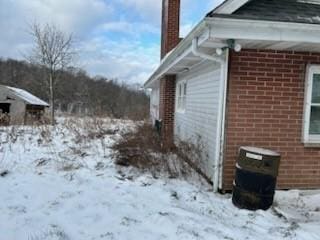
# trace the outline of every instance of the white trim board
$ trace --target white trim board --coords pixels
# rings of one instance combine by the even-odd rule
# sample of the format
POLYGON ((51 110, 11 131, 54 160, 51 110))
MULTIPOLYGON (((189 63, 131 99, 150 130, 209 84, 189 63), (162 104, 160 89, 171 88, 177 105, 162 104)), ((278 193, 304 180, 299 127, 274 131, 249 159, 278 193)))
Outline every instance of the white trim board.
POLYGON ((278 22, 255 20, 235 19, 214 17, 212 18, 209 17, 200 22, 186 38, 169 54, 166 57, 157 70, 153 74, 145 84, 145 87, 151 87, 153 82, 157 80, 163 76, 174 66, 189 55, 190 57, 192 42, 194 38, 198 38, 200 46, 205 43, 210 41, 212 44, 210 48, 220 48, 223 42, 228 39, 233 39, 237 41, 269 41, 275 44, 282 44, 285 42, 294 46, 298 44, 320 45, 320 25, 314 24, 278 22))
POLYGON ((313 78, 314 74, 320 74, 320 65, 316 64, 312 64, 307 66, 307 70, 305 86, 305 91, 304 108, 304 112, 303 131, 303 135, 302 133, 303 138, 302 140, 304 144, 319 144, 320 142, 320 135, 311 135, 309 131, 310 125, 311 107, 314 105, 319 105, 317 104, 312 104, 312 100, 313 82, 313 78))
POLYGON ((220 14, 231 14, 237 10, 251 0, 228 0, 224 2, 219 6, 215 9, 214 8, 213 13, 220 14))
POLYGON ((320 44, 320 25, 316 24, 293 23, 255 20, 237 19, 227 18, 211 17, 213 18, 207 18, 206 22, 210 29, 210 38, 215 39, 255 40, 287 42, 315 43, 320 44))

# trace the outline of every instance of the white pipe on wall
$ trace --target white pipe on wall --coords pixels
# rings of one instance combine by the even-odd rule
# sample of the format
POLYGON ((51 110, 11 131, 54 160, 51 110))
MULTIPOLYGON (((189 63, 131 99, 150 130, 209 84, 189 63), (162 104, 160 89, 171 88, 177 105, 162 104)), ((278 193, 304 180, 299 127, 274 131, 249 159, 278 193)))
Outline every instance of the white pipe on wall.
POLYGON ((225 81, 223 81, 224 85, 223 94, 222 118, 221 131, 220 153, 219 160, 219 181, 218 179, 219 185, 218 189, 222 189, 222 182, 223 172, 222 174, 223 168, 223 160, 225 144, 225 125, 226 117, 227 93, 228 84, 229 58, 229 49, 226 49, 226 55, 224 73, 225 74, 224 77, 225 81))
POLYGON ((217 144, 215 158, 215 166, 216 170, 214 173, 214 179, 213 188, 214 192, 217 192, 219 188, 219 179, 221 167, 219 166, 223 163, 220 162, 222 142, 223 141, 222 136, 222 128, 224 128, 224 120, 223 122, 224 116, 223 117, 224 107, 224 100, 225 90, 224 92, 226 81, 226 77, 225 73, 226 71, 226 63, 224 60, 221 64, 221 75, 220 79, 221 79, 219 91, 219 102, 218 106, 217 125, 216 138, 217 144))
POLYGON ((204 53, 199 51, 198 44, 198 38, 194 38, 192 42, 192 53, 196 56, 212 61, 220 63, 221 67, 221 78, 220 76, 221 81, 219 91, 219 97, 218 112, 217 119, 216 140, 216 144, 214 164, 213 183, 213 191, 216 192, 219 190, 219 178, 221 169, 220 166, 222 164, 220 160, 220 156, 222 143, 222 134, 223 130, 222 129, 224 126, 224 115, 223 117, 224 109, 225 89, 227 77, 226 72, 226 59, 225 59, 221 57, 215 57, 204 53))
POLYGON ((210 55, 204 53, 199 51, 198 44, 198 38, 194 38, 192 42, 192 53, 196 56, 209 60, 220 63, 221 64, 225 63, 224 62, 224 59, 220 57, 217 57, 210 55))

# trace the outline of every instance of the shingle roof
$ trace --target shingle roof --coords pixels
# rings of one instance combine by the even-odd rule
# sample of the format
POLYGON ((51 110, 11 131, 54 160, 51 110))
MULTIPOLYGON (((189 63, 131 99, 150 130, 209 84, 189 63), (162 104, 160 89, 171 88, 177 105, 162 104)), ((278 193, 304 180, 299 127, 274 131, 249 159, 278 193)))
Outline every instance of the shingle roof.
POLYGON ((228 15, 215 14, 211 12, 206 16, 211 17, 218 16, 227 17, 231 17, 245 19, 250 19, 272 21, 295 22, 299 23, 320 24, 320 1, 314 0, 315 1, 295 0, 253 0, 241 7, 232 14, 228 15))

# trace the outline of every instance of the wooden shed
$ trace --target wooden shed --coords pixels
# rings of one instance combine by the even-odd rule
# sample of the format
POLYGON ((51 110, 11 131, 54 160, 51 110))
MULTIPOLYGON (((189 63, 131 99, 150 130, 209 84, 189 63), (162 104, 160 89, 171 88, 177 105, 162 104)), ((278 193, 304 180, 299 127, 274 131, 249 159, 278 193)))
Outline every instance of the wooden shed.
POLYGON ((49 106, 49 104, 37 97, 33 95, 25 90, 8 86, 0 85, 0 125, 17 124, 25 124, 33 122, 37 122, 43 120, 43 118, 45 111, 49 106))

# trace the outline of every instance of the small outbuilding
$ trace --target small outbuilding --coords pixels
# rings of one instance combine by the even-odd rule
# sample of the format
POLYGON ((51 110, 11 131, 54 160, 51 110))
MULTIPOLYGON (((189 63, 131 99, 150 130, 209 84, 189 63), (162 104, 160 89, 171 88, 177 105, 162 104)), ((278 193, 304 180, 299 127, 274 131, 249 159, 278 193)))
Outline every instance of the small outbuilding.
POLYGON ((45 111, 49 106, 49 104, 37 97, 33 95, 25 90, 8 86, 0 85, 0 125, 15 124, 25 124, 33 122, 37 122, 43 120, 44 115, 45 111))

